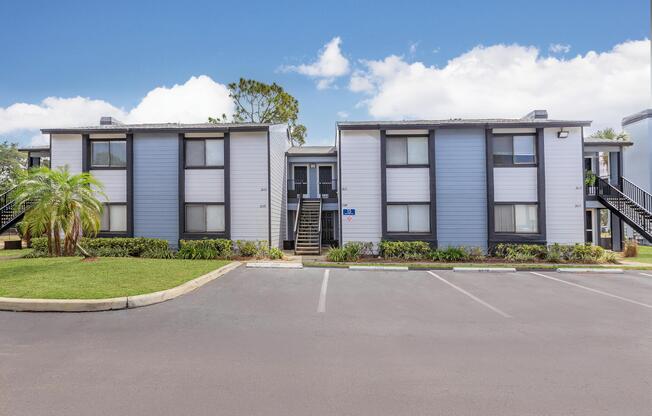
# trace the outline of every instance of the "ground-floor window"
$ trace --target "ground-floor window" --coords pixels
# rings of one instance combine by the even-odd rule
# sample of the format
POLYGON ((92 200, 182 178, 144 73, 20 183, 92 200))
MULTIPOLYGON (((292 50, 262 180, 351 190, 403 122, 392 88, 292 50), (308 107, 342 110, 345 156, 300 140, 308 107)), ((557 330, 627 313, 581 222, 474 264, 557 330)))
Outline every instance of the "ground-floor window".
POLYGON ((387 204, 387 233, 425 233, 430 232, 430 203, 408 203, 404 204, 387 204))
POLYGON ((100 227, 101 232, 127 232, 127 211, 126 204, 119 204, 111 203, 109 204, 104 204, 104 208, 101 220, 100 227))
POLYGON ((495 228, 495 233, 538 233, 538 208, 536 204, 497 204, 494 206, 495 228))
POLYGON ((223 204, 194 204, 186 204, 185 209, 185 231, 190 233, 197 232, 225 232, 225 209, 223 204))

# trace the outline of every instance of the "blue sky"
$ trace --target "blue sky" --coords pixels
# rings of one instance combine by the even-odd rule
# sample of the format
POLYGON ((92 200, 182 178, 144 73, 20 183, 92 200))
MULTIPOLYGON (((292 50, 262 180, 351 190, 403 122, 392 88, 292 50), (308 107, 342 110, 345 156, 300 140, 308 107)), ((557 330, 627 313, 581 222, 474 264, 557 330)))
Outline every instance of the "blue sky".
MULTIPOLYGON (((4 1, 0 7, 0 125, 0 137, 30 143, 37 126, 71 123, 44 111, 43 122, 26 120, 16 103, 43 107, 45 97, 84 97, 102 101, 127 112, 139 105, 144 96, 156 87, 182 85, 194 76, 206 75, 220 85, 245 77, 281 84, 300 101, 301 121, 308 126, 309 143, 332 143, 337 119, 408 118, 446 118, 450 116, 485 116, 471 103, 481 97, 484 104, 516 117, 530 111, 543 87, 529 89, 521 110, 513 102, 520 94, 507 94, 511 106, 500 107, 501 90, 489 91, 478 85, 477 94, 467 92, 466 101, 451 98, 450 105, 437 107, 429 101, 445 101, 455 93, 446 89, 448 84, 473 85, 483 79, 482 72, 501 60, 517 62, 528 46, 538 48, 531 77, 563 79, 575 70, 564 62, 592 51, 605 54, 624 42, 646 40, 650 33, 648 1, 468 1, 462 2, 411 1, 402 3, 377 1, 282 2, 146 1, 91 2, 87 1, 4 1), (307 75, 297 67, 315 63, 326 44, 339 37, 338 53, 348 64, 335 76, 307 75), (475 55, 468 55, 476 46, 519 45, 522 49, 496 49, 481 55, 481 69, 474 67, 475 55), (446 68, 449 62, 463 55, 462 67, 478 69, 466 83, 457 66, 446 68), (546 57, 554 57, 559 73, 547 72, 546 57), (351 88, 351 77, 357 74, 367 87, 351 88), (431 85, 432 90, 416 91, 412 82, 431 85), (328 77, 327 88, 317 89, 317 82, 328 77), (497 107, 483 97, 496 96, 497 107)), ((634 76, 641 90, 631 97, 635 84, 627 87, 620 106, 596 109, 587 104, 587 117, 605 119, 608 124, 649 104, 649 53, 646 67, 639 54, 624 53, 629 65, 641 70, 634 76)), ((605 64, 586 58, 583 72, 605 77, 568 96, 585 97, 595 92, 605 82, 612 82, 614 90, 624 89, 611 74, 618 71, 620 56, 605 64)), ((545 96, 540 106, 547 104, 564 111, 563 98, 545 96)), ((512 68, 521 83, 529 85, 527 65, 512 68)), ((572 74, 565 85, 555 84, 558 91, 575 88, 572 74)), ((489 83, 500 84, 490 77, 489 83)))

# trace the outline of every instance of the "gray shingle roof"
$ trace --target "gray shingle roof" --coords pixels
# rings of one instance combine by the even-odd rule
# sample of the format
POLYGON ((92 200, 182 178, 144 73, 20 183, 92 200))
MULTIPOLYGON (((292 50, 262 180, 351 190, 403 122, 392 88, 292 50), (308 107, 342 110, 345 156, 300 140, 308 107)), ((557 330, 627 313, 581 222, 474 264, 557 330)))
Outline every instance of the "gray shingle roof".
POLYGON ((379 128, 406 127, 418 128, 443 127, 449 126, 454 127, 460 126, 463 127, 573 127, 590 126, 591 121, 585 120, 564 120, 523 118, 517 119, 464 119, 460 118, 458 119, 432 120, 412 120, 390 121, 346 121, 337 123, 339 129, 379 128))
POLYGON ((288 155, 294 156, 317 155, 322 155, 326 156, 335 155, 337 151, 335 146, 302 146, 300 147, 291 147, 287 152, 288 155))

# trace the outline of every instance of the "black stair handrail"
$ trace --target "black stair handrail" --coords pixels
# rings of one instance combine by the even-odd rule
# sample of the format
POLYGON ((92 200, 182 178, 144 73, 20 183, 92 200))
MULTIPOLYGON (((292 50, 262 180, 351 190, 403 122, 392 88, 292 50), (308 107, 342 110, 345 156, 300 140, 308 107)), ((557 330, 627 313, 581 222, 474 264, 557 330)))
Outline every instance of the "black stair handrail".
POLYGON ((295 254, 296 254, 298 238, 298 234, 300 218, 301 203, 303 198, 303 197, 302 193, 298 198, 297 208, 295 217, 294 230, 294 234, 295 254))
POLYGON ((606 180, 602 178, 598 178, 597 187, 597 195, 604 204, 631 225, 637 227, 646 234, 646 238, 652 239, 652 214, 626 195, 620 190, 611 184, 606 180))
POLYGON ((9 202, 9 197, 12 192, 17 188, 15 187, 13 187, 0 195, 0 208, 4 208, 9 202))
POLYGON ((647 211, 652 214, 652 195, 630 181, 624 177, 620 177, 621 190, 624 195, 635 202, 640 206, 647 211))

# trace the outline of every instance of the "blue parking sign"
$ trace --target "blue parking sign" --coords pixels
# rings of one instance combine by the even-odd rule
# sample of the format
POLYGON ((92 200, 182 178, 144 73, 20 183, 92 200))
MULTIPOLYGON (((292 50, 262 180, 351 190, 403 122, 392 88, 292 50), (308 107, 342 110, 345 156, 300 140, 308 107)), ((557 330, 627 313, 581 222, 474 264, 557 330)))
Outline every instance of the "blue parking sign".
POLYGON ((343 215, 346 216, 352 216, 356 215, 356 211, 355 208, 343 208, 343 215))

